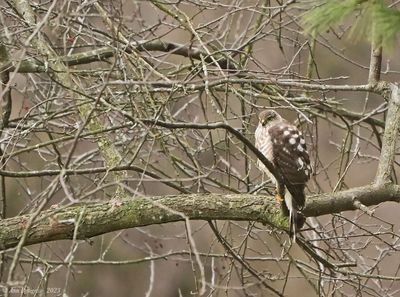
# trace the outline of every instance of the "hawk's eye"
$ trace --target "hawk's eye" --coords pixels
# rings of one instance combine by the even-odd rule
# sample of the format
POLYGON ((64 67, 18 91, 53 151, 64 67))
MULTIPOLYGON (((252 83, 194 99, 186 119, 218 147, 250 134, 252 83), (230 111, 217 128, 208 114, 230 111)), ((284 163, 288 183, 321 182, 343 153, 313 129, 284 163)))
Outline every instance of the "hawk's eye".
POLYGON ((260 120, 260 122, 262 126, 266 126, 269 123, 277 118, 276 114, 272 112, 268 112, 263 115, 261 115, 260 120))
POLYGON ((267 116, 265 120, 265 123, 267 123, 275 119, 275 115, 273 114, 271 114, 267 116))

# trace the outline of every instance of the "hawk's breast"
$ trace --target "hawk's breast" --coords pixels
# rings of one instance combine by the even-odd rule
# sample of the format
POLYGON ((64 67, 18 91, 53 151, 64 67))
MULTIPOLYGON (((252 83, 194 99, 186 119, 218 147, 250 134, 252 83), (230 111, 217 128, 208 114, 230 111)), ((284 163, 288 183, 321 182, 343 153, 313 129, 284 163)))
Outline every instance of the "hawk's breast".
MULTIPOLYGON (((260 124, 259 124, 255 132, 255 144, 258 150, 263 153, 263 154, 273 165, 273 145, 272 141, 271 136, 268 132, 269 127, 268 126, 264 127, 260 124)), ((257 163, 257 164, 260 169, 266 173, 273 183, 276 183, 276 180, 272 173, 265 166, 259 159, 257 163)))

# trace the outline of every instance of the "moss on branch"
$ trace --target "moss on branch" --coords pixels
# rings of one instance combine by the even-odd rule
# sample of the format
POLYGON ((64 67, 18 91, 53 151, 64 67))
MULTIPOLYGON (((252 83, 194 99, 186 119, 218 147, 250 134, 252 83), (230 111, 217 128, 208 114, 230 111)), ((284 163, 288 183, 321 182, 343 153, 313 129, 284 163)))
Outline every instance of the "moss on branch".
MULTIPOLYGON (((28 234, 25 245, 63 239, 72 239, 76 220, 82 215, 81 223, 78 229, 78 238, 87 238, 113 231, 136 227, 182 221, 188 218, 192 220, 222 220, 255 221, 281 229, 287 229, 287 220, 281 216, 280 211, 275 205, 274 198, 260 195, 240 194, 184 194, 180 195, 140 198, 136 198, 80 205, 64 208, 43 211, 36 219, 28 234)), ((316 216, 356 209, 355 199, 365 206, 375 205, 387 201, 400 201, 400 186, 389 185, 383 187, 369 186, 357 188, 332 194, 326 194, 309 197, 306 207, 303 212, 307 216, 316 216)), ((3 249, 16 247, 30 215, 24 215, 0 221, 0 247, 3 249)))

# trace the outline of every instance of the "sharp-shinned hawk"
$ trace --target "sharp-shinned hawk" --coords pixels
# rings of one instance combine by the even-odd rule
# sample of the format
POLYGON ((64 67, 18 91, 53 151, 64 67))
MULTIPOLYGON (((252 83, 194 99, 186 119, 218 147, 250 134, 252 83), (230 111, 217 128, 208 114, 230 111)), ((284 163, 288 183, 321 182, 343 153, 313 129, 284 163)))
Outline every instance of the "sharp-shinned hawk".
POLYGON ((255 134, 255 144, 258 150, 262 152, 274 167, 275 173, 279 175, 281 181, 277 181, 275 177, 265 166, 259 159, 258 164, 259 168, 268 175, 276 187, 276 199, 281 204, 284 215, 289 216, 289 235, 296 241, 296 230, 304 225, 304 217, 300 214, 305 204, 305 196, 304 192, 306 183, 310 178, 311 172, 310 159, 307 150, 305 140, 301 132, 293 125, 281 117, 278 113, 273 110, 264 110, 259 115, 259 122, 255 134))

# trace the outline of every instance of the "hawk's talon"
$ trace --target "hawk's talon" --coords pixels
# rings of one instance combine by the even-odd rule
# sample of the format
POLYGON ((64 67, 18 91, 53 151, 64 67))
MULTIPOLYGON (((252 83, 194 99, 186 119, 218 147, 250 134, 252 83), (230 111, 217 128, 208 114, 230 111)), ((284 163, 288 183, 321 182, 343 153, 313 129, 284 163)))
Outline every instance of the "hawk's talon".
POLYGON ((276 195, 275 193, 275 198, 276 202, 280 205, 284 200, 284 198, 282 198, 282 197, 278 192, 276 195))

